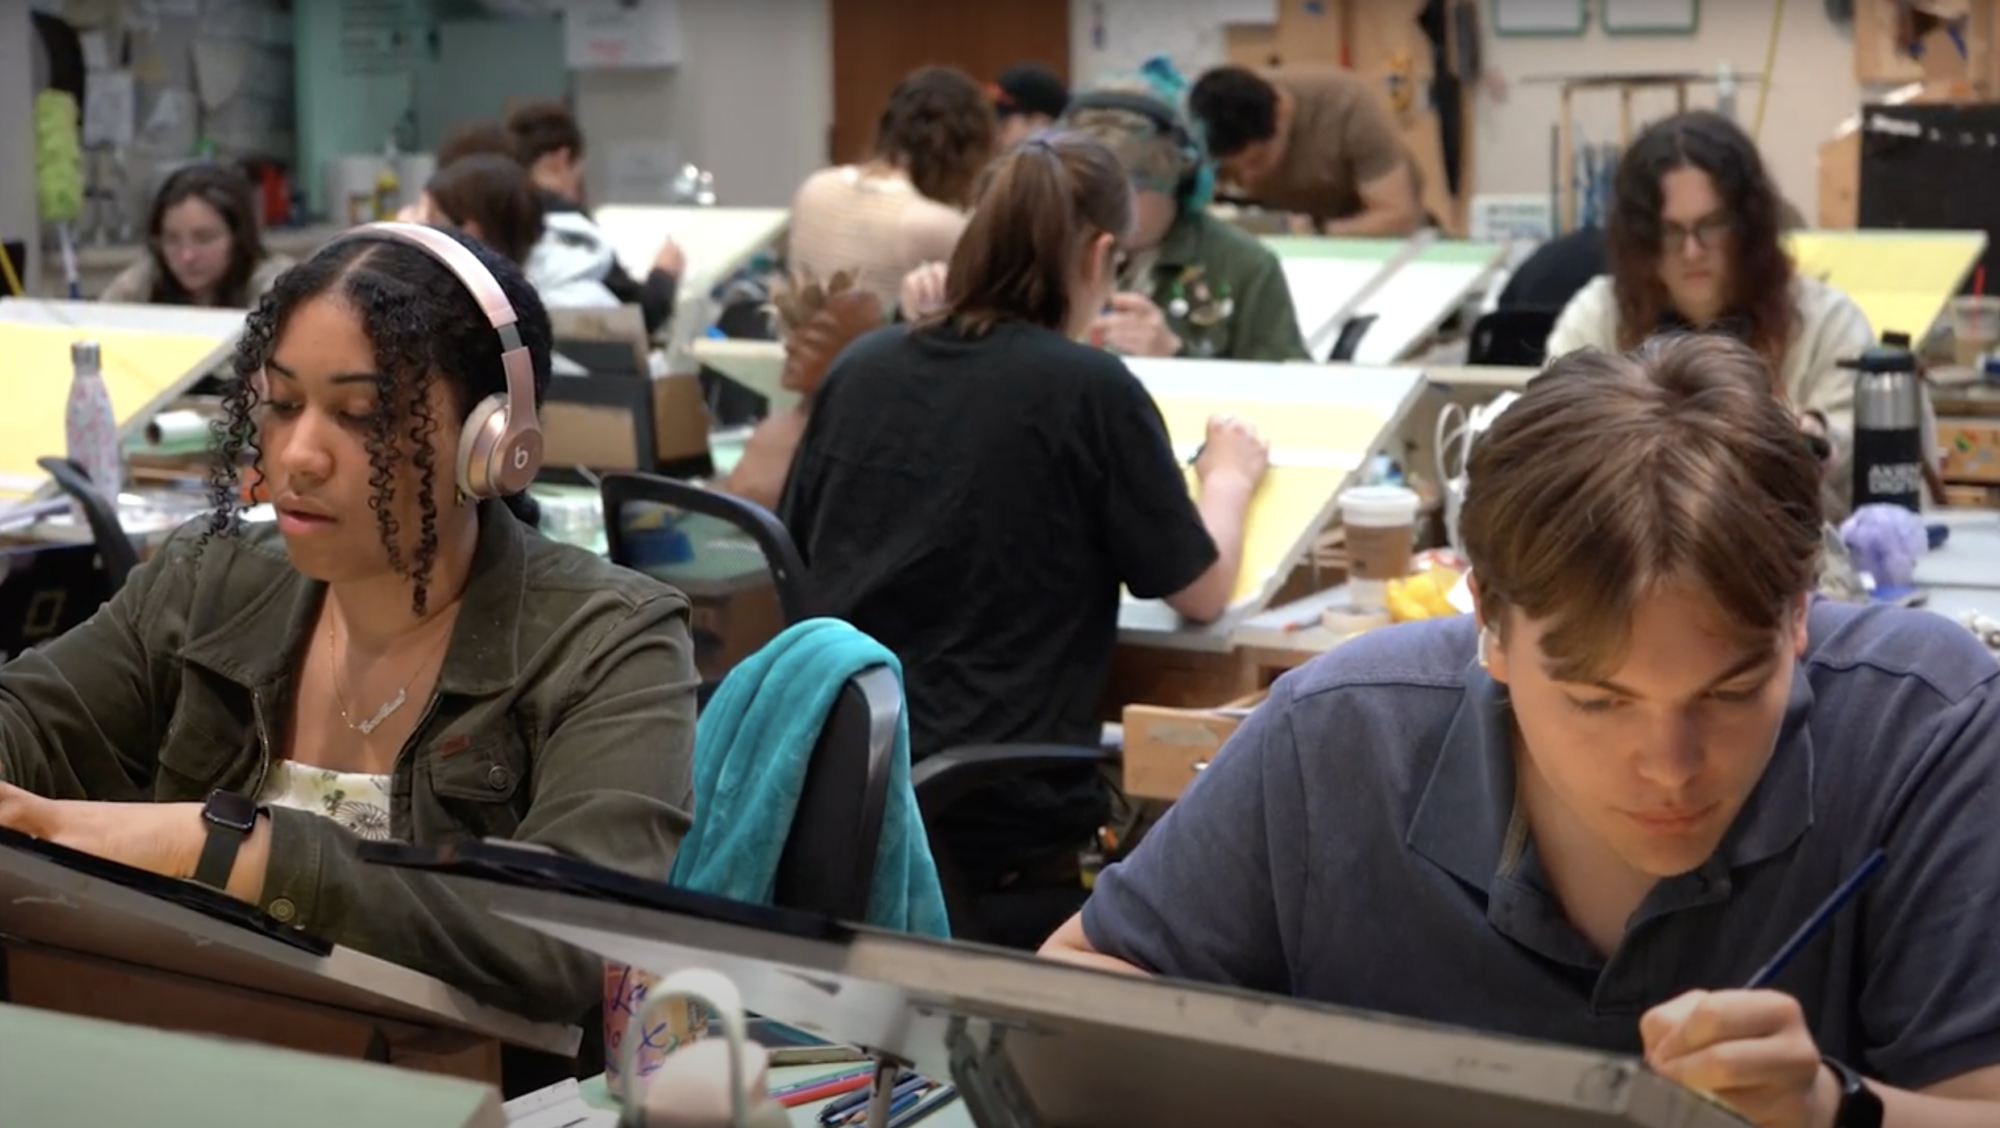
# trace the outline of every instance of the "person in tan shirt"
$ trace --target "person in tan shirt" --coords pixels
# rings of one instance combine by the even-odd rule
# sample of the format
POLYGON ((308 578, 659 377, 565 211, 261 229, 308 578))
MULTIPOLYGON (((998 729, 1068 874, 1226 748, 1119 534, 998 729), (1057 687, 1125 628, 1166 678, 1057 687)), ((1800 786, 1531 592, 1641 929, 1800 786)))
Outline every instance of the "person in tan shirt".
POLYGON ((1189 107, 1224 178, 1261 206, 1302 216, 1305 230, 1341 236, 1401 236, 1423 225, 1419 177, 1392 119, 1365 80, 1341 67, 1286 67, 1260 73, 1240 66, 1222 66, 1206 72, 1190 90, 1189 107))
POLYGON ((983 87, 960 69, 932 66, 910 73, 895 89, 879 120, 873 155, 864 162, 819 170, 798 189, 791 208, 787 265, 821 279, 852 271, 860 289, 876 296, 886 313, 894 310, 904 275, 924 264, 948 259, 965 225, 977 174, 994 153, 998 126, 995 111, 983 87))

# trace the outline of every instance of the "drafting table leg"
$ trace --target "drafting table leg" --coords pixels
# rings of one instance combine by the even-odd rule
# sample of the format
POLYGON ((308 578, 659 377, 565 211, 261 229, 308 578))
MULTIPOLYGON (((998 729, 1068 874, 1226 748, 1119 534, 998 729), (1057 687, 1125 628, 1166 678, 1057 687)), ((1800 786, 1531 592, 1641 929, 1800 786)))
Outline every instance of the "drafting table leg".
POLYGON ((1634 90, 1630 85, 1619 87, 1620 105, 1620 122, 1619 145, 1621 152, 1629 146, 1632 133, 1632 105, 1634 90))
POLYGON ((903 1072, 899 1063, 894 1059, 884 1056, 876 1056, 876 1068, 871 1087, 871 1095, 866 1122, 867 1128, 887 1128, 894 1091, 903 1072))
POLYGON ((1685 82, 1676 83, 1676 113, 1685 113, 1688 108, 1688 90, 1685 82))
POLYGON ((1007 1027, 991 1022, 987 1043, 981 1047, 968 1032, 968 1020, 962 1013, 951 1017, 947 1035, 954 1084, 978 1128, 1048 1128, 1009 1062, 1004 1045, 1007 1027))
POLYGON ((1558 198, 1559 204, 1558 233, 1566 233, 1575 229, 1577 222, 1577 203, 1575 183, 1575 161, 1572 114, 1573 88, 1566 84, 1561 88, 1558 133, 1558 198))

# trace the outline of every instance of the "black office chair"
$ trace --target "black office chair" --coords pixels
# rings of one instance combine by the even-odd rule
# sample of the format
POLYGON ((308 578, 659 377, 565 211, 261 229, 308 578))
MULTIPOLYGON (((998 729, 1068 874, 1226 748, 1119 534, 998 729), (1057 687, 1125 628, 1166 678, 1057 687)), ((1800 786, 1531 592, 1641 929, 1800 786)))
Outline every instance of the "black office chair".
POLYGON ((776 906, 814 912, 845 921, 865 920, 888 800, 890 773, 903 701, 899 680, 887 666, 874 666, 849 679, 832 708, 815 744, 785 848, 780 857, 774 896, 776 906))
POLYGON ((752 502, 678 480, 642 473, 613 473, 601 478, 600 491, 609 559, 678 587, 694 605, 693 625, 697 667, 704 681, 699 699, 704 703, 731 667, 791 625, 813 615, 803 563, 790 535, 774 515, 752 502), (687 536, 687 556, 679 558, 671 545, 649 545, 642 529, 655 520, 662 537, 687 536))
POLYGON ((1559 310, 1519 307, 1498 309, 1482 315, 1475 323, 1469 336, 1467 364, 1540 368, 1546 361, 1546 342, 1560 314, 1559 310))
POLYGON ((913 765, 911 781, 932 846, 954 938, 1031 950, 1080 908, 1088 893, 1079 882, 1075 887, 1043 887, 976 893, 941 842, 936 829, 945 814, 989 785, 1028 774, 1055 769, 1109 766, 1118 762, 1118 752, 1112 748, 1041 744, 963 746, 934 754, 913 765))
POLYGON ((64 492, 80 503, 93 536, 112 595, 119 591, 138 564, 138 554, 131 539, 122 528, 115 501, 92 487, 88 474, 79 464, 69 459, 50 456, 37 459, 37 464, 50 474, 64 492))

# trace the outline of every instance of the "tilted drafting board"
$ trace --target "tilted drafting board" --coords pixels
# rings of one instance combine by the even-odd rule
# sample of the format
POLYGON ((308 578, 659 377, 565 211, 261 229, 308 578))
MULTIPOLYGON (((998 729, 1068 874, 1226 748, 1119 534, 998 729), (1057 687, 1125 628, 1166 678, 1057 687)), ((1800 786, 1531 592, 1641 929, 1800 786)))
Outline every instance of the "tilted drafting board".
POLYGON ((1330 238, 1314 236, 1266 236, 1262 240, 1280 259, 1302 337, 1313 360, 1325 362, 1347 316, 1355 310, 1356 300, 1390 269, 1407 240, 1395 239, 1330 238))
POLYGON ((1892 331, 1906 333, 1919 344, 1963 284, 1987 247, 1987 234, 1979 231, 1858 230, 1811 230, 1791 232, 1787 240, 1799 274, 1823 280, 1852 299, 1867 317, 1876 336, 1892 331))
MULTIPOLYGON (((1178 459, 1188 463, 1202 446, 1211 416, 1232 415, 1249 423, 1271 444, 1270 465, 1246 515, 1242 562, 1229 613, 1220 622, 1192 630, 1163 601, 1123 600, 1120 629, 1186 636, 1189 643, 1208 638, 1221 648, 1234 621, 1263 608, 1335 513, 1337 493, 1362 468, 1403 419, 1422 390, 1423 381, 1417 369, 1330 368, 1316 365, 1212 360, 1127 359, 1160 408, 1178 459)), ((1198 486, 1191 466, 1187 471, 1191 492, 1198 486)))
POLYGON ((781 384, 784 355, 782 343, 770 340, 697 337, 690 342, 689 351, 696 360, 767 398, 772 415, 787 409, 799 402, 799 394, 786 389, 781 384))
POLYGON ((99 344, 103 376, 113 404, 120 440, 127 439, 162 409, 226 359, 243 325, 242 311, 181 310, 175 307, 11 300, 0 303, 0 390, 7 408, 0 415, 0 504, 22 500, 46 490, 47 476, 36 464, 37 458, 65 453, 65 406, 73 371, 70 352, 72 342, 91 339, 99 344))
POLYGON ((442 880, 482 891, 489 911, 606 957, 659 974, 702 967, 730 977, 748 1009, 827 1039, 895 1055, 926 1076, 955 1079, 976 1122, 986 1125, 1036 1123, 1052 1128, 1145 1124, 1152 1128, 1192 1128, 1220 1124, 1330 1124, 1393 1128, 1476 1125, 1480 1128, 1743 1128, 1744 1122, 1701 1096, 1667 1081, 1628 1057, 1181 981, 1145 979, 1060 964, 1011 951, 833 924, 815 918, 665 890, 682 908, 647 908, 465 876, 442 880), (980 1073, 954 1069, 955 1060, 992 1075, 1012 1071, 1032 1108, 987 1096, 980 1073))
POLYGON ((494 1088, 469 1080, 226 1039, 161 1030, 0 1003, 0 1125, 198 1125, 202 1128, 264 1128, 279 1119, 291 1128, 501 1128, 507 1121, 494 1088))
POLYGON ((788 209, 621 205, 599 208, 593 217, 620 261, 634 278, 645 279, 661 246, 671 237, 682 249, 687 264, 679 280, 667 354, 670 372, 694 372, 687 349, 705 330, 710 319, 710 294, 716 285, 781 236, 789 223, 788 209))
POLYGON ((1361 303, 1354 316, 1374 318, 1362 335, 1352 362, 1367 365, 1393 364, 1408 359, 1495 270, 1507 251, 1503 244, 1435 240, 1417 252, 1410 262, 1404 263, 1361 303))
POLYGON ((436 1027, 448 1027, 563 1056, 574 1054, 581 1035, 576 1027, 534 1022, 484 1005, 431 976, 347 947, 335 946, 327 957, 318 956, 236 924, 217 920, 157 896, 78 871, 26 851, 0 846, 0 935, 16 941, 292 999, 436 1027))

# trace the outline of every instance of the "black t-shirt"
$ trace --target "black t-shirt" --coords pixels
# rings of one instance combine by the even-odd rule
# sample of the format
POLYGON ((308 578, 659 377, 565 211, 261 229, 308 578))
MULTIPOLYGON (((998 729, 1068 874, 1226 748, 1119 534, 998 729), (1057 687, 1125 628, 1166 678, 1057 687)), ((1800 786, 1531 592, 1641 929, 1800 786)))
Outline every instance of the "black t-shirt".
MULTIPOLYGON (((803 553, 821 611, 845 619, 896 653, 903 667, 915 758, 967 744, 1041 742, 1094 746, 1100 738, 1099 709, 1115 642, 1121 583, 1142 599, 1169 596, 1196 580, 1217 557, 1152 398, 1119 358, 1038 327, 1003 323, 981 339, 966 339, 948 327, 890 326, 857 340, 838 357, 822 381, 781 502, 781 515, 803 553)), ((944 829, 955 855, 1027 855, 1032 840, 1072 850, 1104 817, 1103 796, 1074 773, 1069 779, 1020 781, 972 803, 944 829)))

